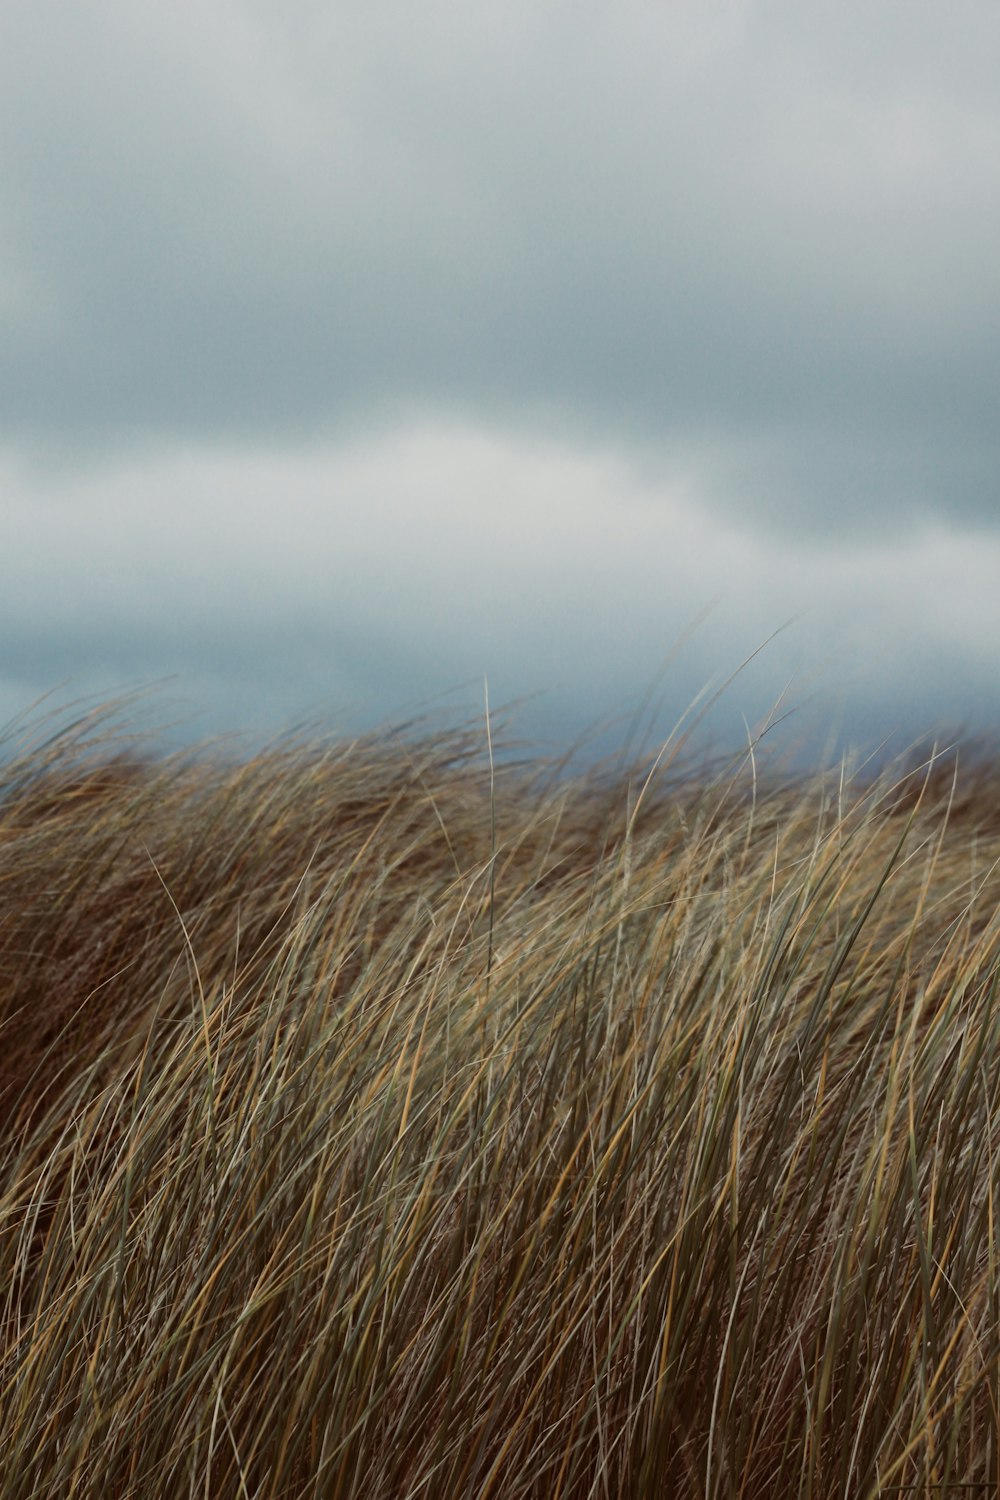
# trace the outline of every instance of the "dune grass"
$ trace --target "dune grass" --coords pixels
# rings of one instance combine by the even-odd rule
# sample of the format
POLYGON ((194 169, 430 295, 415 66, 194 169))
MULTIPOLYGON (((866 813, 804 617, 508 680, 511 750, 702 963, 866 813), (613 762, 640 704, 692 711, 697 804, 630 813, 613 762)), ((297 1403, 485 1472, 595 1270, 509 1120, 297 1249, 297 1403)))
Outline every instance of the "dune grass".
POLYGON ((669 751, 655 772, 562 779, 542 763, 489 764, 481 729, 381 735, 342 744, 290 742, 236 764, 205 755, 144 760, 86 722, 7 761, 0 774, 0 1497, 357 1497, 538 1498, 1000 1495, 1000 767, 948 757, 864 782, 841 771, 805 780, 768 778, 753 762, 689 773, 669 751))

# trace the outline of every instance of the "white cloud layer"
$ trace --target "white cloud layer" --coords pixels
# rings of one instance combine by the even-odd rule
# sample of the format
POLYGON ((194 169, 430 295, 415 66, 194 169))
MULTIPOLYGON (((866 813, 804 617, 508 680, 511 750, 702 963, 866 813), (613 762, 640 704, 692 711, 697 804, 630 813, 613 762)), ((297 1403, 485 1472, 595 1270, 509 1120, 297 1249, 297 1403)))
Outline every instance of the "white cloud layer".
POLYGON ((652 482, 621 453, 531 440, 495 429, 417 424, 364 440, 294 450, 190 449, 45 479, 9 461, 2 475, 9 524, 3 546, 10 584, 0 605, 2 637, 19 642, 19 670, 5 685, 8 710, 67 676, 77 691, 100 691, 177 674, 177 690, 209 731, 236 724, 271 731, 299 715, 324 714, 370 725, 440 694, 462 690, 454 704, 473 713, 487 673, 494 705, 528 692, 546 695, 517 720, 526 733, 567 739, 610 711, 635 706, 668 651, 695 627, 666 678, 664 731, 705 683, 726 677, 753 648, 790 621, 725 695, 712 722, 729 744, 762 718, 790 680, 787 706, 799 706, 815 740, 841 700, 848 735, 918 734, 950 723, 999 724, 1000 536, 975 537, 928 523, 901 540, 832 548, 795 536, 763 538, 715 513, 696 462, 680 453, 669 479, 652 482), (820 694, 823 713, 807 709, 812 692, 820 694))

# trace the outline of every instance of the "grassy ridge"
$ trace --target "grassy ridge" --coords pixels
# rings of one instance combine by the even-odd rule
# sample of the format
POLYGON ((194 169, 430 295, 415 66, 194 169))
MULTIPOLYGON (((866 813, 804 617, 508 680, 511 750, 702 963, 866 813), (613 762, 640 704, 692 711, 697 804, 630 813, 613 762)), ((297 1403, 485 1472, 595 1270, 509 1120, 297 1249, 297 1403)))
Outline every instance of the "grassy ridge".
POLYGON ((120 757, 79 729, 7 764, 0 773, 0 1497, 506 1497, 1000 1495, 1000 1013, 1000 771, 936 765, 865 786, 840 776, 767 786, 751 767, 690 778, 665 762, 653 779, 563 781, 530 764, 488 769, 480 733, 389 736, 322 748, 293 744, 238 764, 120 757))

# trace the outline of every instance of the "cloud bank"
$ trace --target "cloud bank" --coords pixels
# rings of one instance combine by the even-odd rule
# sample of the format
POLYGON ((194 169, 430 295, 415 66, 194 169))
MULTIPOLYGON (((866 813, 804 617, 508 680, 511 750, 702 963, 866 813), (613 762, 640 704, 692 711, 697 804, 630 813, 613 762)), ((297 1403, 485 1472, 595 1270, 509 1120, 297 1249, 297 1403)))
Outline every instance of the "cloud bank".
POLYGON ((927 525, 908 539, 823 550, 793 534, 781 542, 719 517, 702 499, 697 473, 679 462, 670 481, 654 483, 619 456, 462 428, 424 426, 301 454, 197 451, 47 482, 11 470, 2 477, 15 541, 6 558, 12 583, 0 604, 0 634, 20 643, 17 672, 4 685, 9 707, 69 675, 83 692, 180 675, 174 694, 181 713, 199 713, 205 733, 243 722, 262 731, 310 714, 374 726, 387 711, 452 692, 451 710, 475 713, 487 675, 494 706, 526 693, 543 695, 521 711, 517 725, 538 739, 565 740, 591 728, 599 713, 633 708, 673 647, 678 649, 664 679, 664 733, 705 685, 723 680, 778 627, 788 623, 725 693, 711 722, 728 743, 738 743, 783 693, 811 733, 839 711, 855 734, 918 734, 933 727, 925 709, 930 696, 939 723, 1000 723, 994 652, 1000 633, 1000 536, 981 538, 927 525))
POLYGON ((130 5, 121 0, 10 0, 0 55, 0 440, 5 704, 59 680, 115 682, 174 672, 211 719, 256 723, 327 701, 394 707, 489 672, 498 698, 544 687, 563 705, 537 723, 566 729, 649 678, 663 653, 709 608, 677 666, 676 696, 735 664, 790 616, 806 611, 745 676, 750 708, 787 673, 820 672, 826 709, 860 733, 896 723, 997 719, 1000 373, 999 11, 976 0, 671 4, 627 0, 613 9, 513 0, 502 7, 208 0, 130 5))

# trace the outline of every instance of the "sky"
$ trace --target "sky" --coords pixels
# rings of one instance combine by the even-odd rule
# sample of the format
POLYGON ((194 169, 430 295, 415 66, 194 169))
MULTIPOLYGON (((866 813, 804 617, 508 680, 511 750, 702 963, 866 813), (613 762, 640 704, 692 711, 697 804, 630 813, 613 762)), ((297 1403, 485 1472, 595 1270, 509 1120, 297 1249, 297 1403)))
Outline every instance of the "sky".
POLYGON ((402 3, 398 0, 5 0, 0 26, 0 717, 151 686, 165 737, 269 736, 306 719, 350 733, 430 711, 451 722, 511 704, 514 731, 543 750, 558 750, 589 730, 603 752, 654 687, 664 736, 703 690, 726 685, 697 732, 734 748, 765 726, 804 756, 1000 728, 1000 8, 984 0, 615 0, 402 3))

